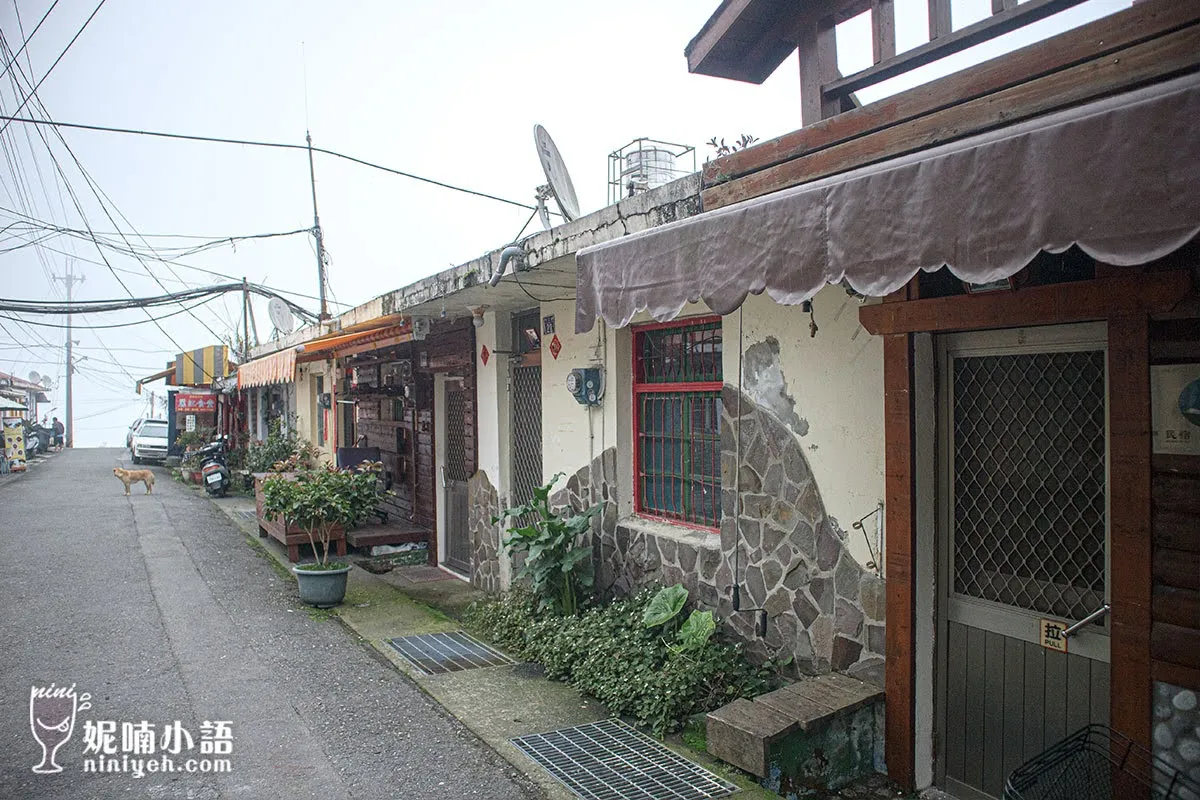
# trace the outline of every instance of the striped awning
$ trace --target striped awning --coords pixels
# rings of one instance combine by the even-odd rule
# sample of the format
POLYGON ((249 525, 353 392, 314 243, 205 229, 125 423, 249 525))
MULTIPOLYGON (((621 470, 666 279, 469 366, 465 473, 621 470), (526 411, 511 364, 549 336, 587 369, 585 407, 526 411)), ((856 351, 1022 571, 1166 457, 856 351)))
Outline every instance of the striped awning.
POLYGON ((239 389, 294 382, 295 376, 296 359, 297 353, 293 346, 261 358, 253 360, 239 366, 237 374, 239 389))
POLYGON ((412 337, 410 324, 406 322, 402 324, 348 333, 338 333, 310 341, 298 346, 299 358, 301 362, 338 355, 340 350, 383 342, 395 344, 411 341, 412 337))

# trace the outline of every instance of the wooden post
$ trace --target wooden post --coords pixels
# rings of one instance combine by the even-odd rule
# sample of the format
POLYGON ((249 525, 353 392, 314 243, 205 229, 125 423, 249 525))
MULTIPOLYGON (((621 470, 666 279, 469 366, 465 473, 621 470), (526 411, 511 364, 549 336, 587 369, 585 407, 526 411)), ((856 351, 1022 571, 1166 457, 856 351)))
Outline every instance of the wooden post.
POLYGON ((872 25, 873 63, 877 64, 896 55, 894 0, 872 0, 871 13, 872 25))
POLYGON ((831 17, 805 19, 799 27, 798 42, 801 94, 801 120, 803 126, 808 126, 837 113, 839 104, 835 101, 826 101, 821 87, 838 76, 835 31, 835 20, 831 17))
POLYGON ((885 756, 890 777, 907 790, 914 788, 915 776, 915 567, 916 545, 913 413, 913 361, 912 338, 910 334, 884 336, 884 355, 886 546, 886 698, 885 756))
POLYGON ((928 0, 929 22, 929 36, 930 42, 952 32, 952 21, 951 0, 928 0))
POLYGON ((1108 324, 1110 460, 1110 532, 1111 662, 1114 666, 1111 679, 1110 716, 1112 727, 1143 747, 1151 747, 1151 684, 1150 643, 1152 616, 1151 461, 1151 421, 1149 367, 1149 323, 1145 312, 1111 317, 1108 324))

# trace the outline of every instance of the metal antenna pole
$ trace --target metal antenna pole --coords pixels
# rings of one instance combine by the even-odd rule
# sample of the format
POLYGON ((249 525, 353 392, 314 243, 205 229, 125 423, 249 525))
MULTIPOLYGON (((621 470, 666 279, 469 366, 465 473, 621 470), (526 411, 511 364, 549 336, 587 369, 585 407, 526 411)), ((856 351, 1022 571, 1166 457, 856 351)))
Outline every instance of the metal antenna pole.
POLYGON ((319 320, 324 321, 330 319, 327 306, 326 295, 326 285, 325 264, 322 231, 320 225, 317 207, 317 199, 315 185, 315 176, 311 138, 310 132, 306 131, 306 142, 307 142, 314 215, 314 234, 316 241, 316 249, 318 266, 320 309, 319 320))

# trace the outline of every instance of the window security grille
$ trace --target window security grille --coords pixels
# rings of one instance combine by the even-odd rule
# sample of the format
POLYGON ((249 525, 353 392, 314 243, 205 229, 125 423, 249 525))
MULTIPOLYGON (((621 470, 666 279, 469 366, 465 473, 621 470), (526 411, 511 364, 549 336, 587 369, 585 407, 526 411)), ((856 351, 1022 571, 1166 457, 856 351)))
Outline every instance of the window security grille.
POLYGON ((720 319, 708 318, 697 323, 671 326, 653 326, 636 331, 634 354, 636 508, 639 513, 714 529, 720 524, 720 394, 722 386, 722 336, 720 319))

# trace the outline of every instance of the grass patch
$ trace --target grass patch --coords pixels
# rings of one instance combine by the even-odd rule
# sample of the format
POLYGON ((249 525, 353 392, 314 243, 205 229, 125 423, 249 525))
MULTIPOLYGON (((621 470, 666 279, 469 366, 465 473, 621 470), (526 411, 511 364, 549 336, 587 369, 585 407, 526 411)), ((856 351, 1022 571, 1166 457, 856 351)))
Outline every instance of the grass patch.
POLYGON ((707 753, 707 740, 706 723, 704 717, 694 715, 685 725, 681 733, 681 739, 686 746, 692 750, 701 753, 707 753))

